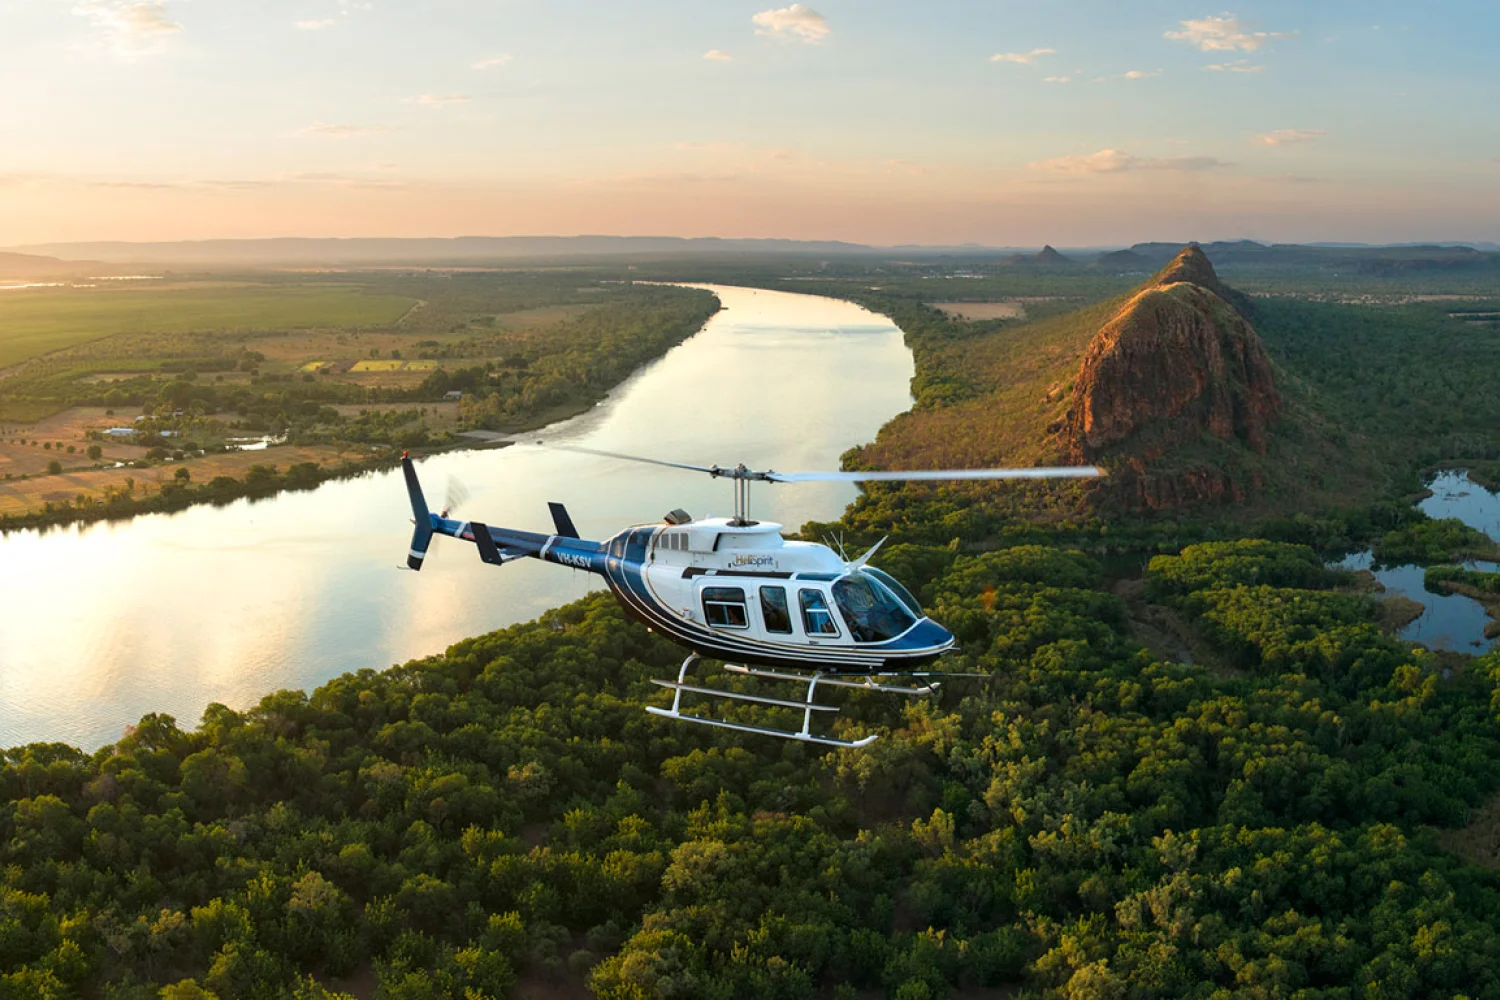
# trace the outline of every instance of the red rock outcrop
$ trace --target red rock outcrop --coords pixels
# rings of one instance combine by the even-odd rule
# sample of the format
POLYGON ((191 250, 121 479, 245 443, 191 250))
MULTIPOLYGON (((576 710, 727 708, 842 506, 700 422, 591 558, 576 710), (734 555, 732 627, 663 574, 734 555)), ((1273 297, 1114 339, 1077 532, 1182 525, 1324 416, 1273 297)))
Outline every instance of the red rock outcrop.
POLYGON ((1200 469, 1164 477, 1152 471, 1152 464, 1180 445, 1201 439, 1205 434, 1263 453, 1281 406, 1272 366, 1256 333, 1234 305, 1202 250, 1192 245, 1140 290, 1091 341, 1076 379, 1066 428, 1075 458, 1090 462, 1113 456, 1125 459, 1119 468, 1140 505, 1155 508, 1202 500, 1227 500, 1242 497, 1247 484, 1236 481, 1229 470, 1200 469))

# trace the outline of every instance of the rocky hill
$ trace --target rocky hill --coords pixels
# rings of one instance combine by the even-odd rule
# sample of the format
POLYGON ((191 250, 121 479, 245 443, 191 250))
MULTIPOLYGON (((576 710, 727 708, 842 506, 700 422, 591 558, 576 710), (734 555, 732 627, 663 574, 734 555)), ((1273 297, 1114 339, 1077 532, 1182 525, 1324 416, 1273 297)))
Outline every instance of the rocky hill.
POLYGON ((1177 462, 1160 463, 1211 438, 1264 455, 1282 405, 1273 369, 1260 340, 1201 249, 1191 245, 1134 294, 1091 340, 1074 381, 1064 430, 1069 451, 1075 460, 1115 465, 1114 491, 1124 491, 1146 506, 1162 507, 1204 500, 1239 499, 1256 484, 1239 477, 1233 463, 1184 468, 1177 462))
POLYGON ((899 301, 870 299, 869 305, 899 318, 917 355, 917 408, 885 427, 875 442, 860 451, 855 461, 872 468, 1021 466, 1087 463, 1106 467, 1109 479, 1028 498, 1026 504, 1046 503, 1060 517, 1086 516, 1101 507, 1141 511, 1250 501, 1260 512, 1295 510, 1295 504, 1320 482, 1341 490, 1351 481, 1353 436, 1341 438, 1300 385, 1275 367, 1252 324, 1252 302, 1221 281, 1204 250, 1194 245, 1179 249, 1160 271, 1125 295, 1002 330, 977 332, 964 323, 903 311, 899 301))

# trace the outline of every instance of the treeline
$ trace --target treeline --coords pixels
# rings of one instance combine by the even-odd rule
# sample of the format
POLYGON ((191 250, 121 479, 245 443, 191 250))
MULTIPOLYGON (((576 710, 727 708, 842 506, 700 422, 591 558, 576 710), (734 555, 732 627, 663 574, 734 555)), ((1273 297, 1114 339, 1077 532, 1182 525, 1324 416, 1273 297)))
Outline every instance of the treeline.
MULTIPOLYGON (((1500 782, 1499 655, 1446 677, 1437 657, 1381 633, 1367 599, 1331 589, 1343 582, 1304 547, 1261 541, 1200 546, 1151 562, 1152 597, 1194 625, 1223 660, 1217 667, 1160 661, 1133 640, 1131 612, 1090 556, 1027 544, 967 557, 949 546, 893 544, 883 559, 962 640, 950 669, 988 674, 988 681, 952 681, 941 699, 900 704, 874 695, 850 695, 836 731, 884 734, 869 750, 834 752, 664 724, 640 711, 682 653, 631 622, 603 594, 391 671, 348 674, 311 693, 276 693, 243 713, 213 705, 194 731, 152 715, 116 744, 88 754, 53 744, 14 749, 0 763, 0 996, 148 996, 325 997, 351 974, 373 973, 381 998, 487 998, 588 985, 599 997, 943 997, 985 986, 1037 997, 1500 996, 1500 876, 1440 851, 1431 828, 1460 826, 1500 782)), ((743 707, 732 717, 769 722, 775 710, 743 707)))
POLYGON ((565 407, 592 404, 639 367, 695 334, 718 309, 717 299, 708 291, 635 285, 605 309, 595 309, 547 328, 545 342, 519 341, 512 335, 477 340, 464 351, 493 356, 500 360, 451 371, 439 370, 426 379, 418 393, 421 398, 438 398, 455 389, 466 393, 460 409, 463 424, 490 429, 512 426, 529 415, 565 407))
POLYGON ((0 513, 0 532, 30 528, 45 528, 72 523, 127 519, 140 514, 172 512, 200 503, 210 503, 221 506, 243 498, 264 498, 283 491, 311 489, 330 479, 351 477, 394 464, 394 457, 378 456, 362 462, 344 462, 337 466, 323 466, 314 462, 293 463, 283 474, 274 464, 251 465, 243 479, 217 475, 207 482, 193 484, 187 466, 179 466, 173 479, 164 482, 153 492, 129 476, 120 484, 108 486, 97 496, 80 493, 73 500, 47 501, 40 509, 22 514, 0 513))

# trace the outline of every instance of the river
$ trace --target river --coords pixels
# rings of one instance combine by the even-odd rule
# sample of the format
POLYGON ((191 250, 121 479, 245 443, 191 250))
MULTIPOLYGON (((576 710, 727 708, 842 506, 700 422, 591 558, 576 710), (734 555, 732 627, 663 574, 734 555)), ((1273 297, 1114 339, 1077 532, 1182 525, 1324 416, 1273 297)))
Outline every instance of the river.
MULTIPOLYGON (((422 573, 400 571, 410 540, 410 510, 398 470, 324 484, 315 490, 106 524, 0 536, 0 747, 53 740, 91 749, 118 739, 125 727, 149 711, 170 713, 189 729, 212 701, 243 710, 276 689, 310 689, 348 670, 385 666, 436 653, 463 638, 526 620, 587 593, 596 578, 527 560, 500 568, 484 566, 471 546, 438 538, 422 573)), ((535 438, 696 464, 737 464, 788 471, 837 469, 844 450, 872 439, 883 423, 910 406, 911 356, 891 321, 847 302, 814 296, 707 285, 725 306, 699 333, 638 372, 590 412, 537 432, 535 438)), ((584 537, 600 538, 682 506, 696 517, 731 513, 731 486, 701 475, 525 445, 439 454, 418 464, 429 504, 441 506, 451 477, 467 488, 462 513, 488 523, 550 532, 547 501, 564 501, 584 537)), ((857 493, 851 484, 762 485, 754 497, 754 514, 790 525, 836 518, 857 493)))

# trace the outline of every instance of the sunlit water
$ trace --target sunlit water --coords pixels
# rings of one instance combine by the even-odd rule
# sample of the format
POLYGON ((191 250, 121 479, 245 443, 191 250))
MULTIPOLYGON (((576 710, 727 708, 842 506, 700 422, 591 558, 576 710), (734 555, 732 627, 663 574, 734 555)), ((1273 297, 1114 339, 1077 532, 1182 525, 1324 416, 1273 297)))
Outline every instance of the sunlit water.
MULTIPOLYGON (((0 746, 55 740, 90 748, 112 741, 145 712, 168 712, 190 727, 210 701, 243 709, 277 688, 309 689, 341 673, 437 653, 462 638, 519 622, 586 594, 596 578, 527 559, 500 569, 483 565, 471 546, 439 538, 422 573, 399 571, 410 543, 410 508, 398 470, 261 500, 43 533, 28 531, 0 537, 0 746)), ((911 356, 890 320, 845 302, 811 296, 714 287, 725 308, 701 332, 637 374, 590 413, 537 432, 537 438, 700 464, 746 464, 785 471, 835 469, 845 449, 872 439, 881 424, 910 405, 911 356)), ((470 493, 461 513, 488 523, 550 532, 547 500, 566 502, 582 535, 597 539, 680 506, 699 516, 731 513, 731 485, 695 474, 521 445, 436 455, 418 465, 428 499, 437 510, 455 476, 470 493)), ((760 485, 753 513, 796 527, 810 519, 833 519, 856 494, 850 484, 760 485)))
MULTIPOLYGON (((1483 604, 1463 595, 1431 592, 1425 589, 1425 568, 1410 565, 1373 569, 1373 553, 1366 551, 1349 556, 1337 565, 1350 570, 1371 570, 1384 588, 1387 596, 1404 596, 1424 605, 1423 614, 1398 633, 1402 638, 1436 649, 1478 653, 1494 648, 1496 640, 1485 638, 1484 632, 1490 618, 1483 604)), ((1417 504, 1421 510, 1434 519, 1456 518, 1494 539, 1500 539, 1500 496, 1472 482, 1464 470, 1451 470, 1440 473, 1430 484, 1432 495, 1417 504)), ((1500 573, 1500 564, 1475 561, 1464 564, 1467 568, 1500 573)))

